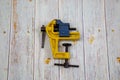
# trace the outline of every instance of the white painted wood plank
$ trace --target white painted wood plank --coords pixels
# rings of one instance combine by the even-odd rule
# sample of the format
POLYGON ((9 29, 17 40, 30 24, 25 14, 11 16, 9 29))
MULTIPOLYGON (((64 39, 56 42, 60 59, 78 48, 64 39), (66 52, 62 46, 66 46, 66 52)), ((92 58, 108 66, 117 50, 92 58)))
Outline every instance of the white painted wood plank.
POLYGON ((110 80, 120 80, 120 64, 118 60, 117 62, 117 57, 120 57, 120 43, 119 45, 120 41, 120 35, 119 37, 120 31, 120 1, 118 0, 105 0, 106 2, 105 1, 106 5, 106 26, 107 30, 108 44, 108 50, 109 60, 110 76, 110 80))
POLYGON ((9 40, 10 26, 10 20, 11 6, 11 1, 9 0, 0 0, 0 80, 7 80, 8 65, 8 61, 9 49, 9 40))
POLYGON ((106 36, 105 22, 104 7, 104 0, 83 0, 83 12, 84 28, 84 41, 85 57, 85 66, 86 80, 109 80, 108 65, 107 53, 106 36))
POLYGON ((34 50, 34 0, 12 0, 12 11, 11 28, 11 43, 10 50, 9 67, 9 73, 8 80, 33 80, 33 66, 34 50))
POLYGON ((52 58, 52 54, 49 41, 48 37, 46 35, 45 44, 45 48, 43 49, 41 49, 41 43, 42 35, 41 35, 42 33, 40 32, 40 28, 42 25, 46 25, 53 19, 59 18, 58 17, 58 0, 36 0, 36 14, 35 29, 35 62, 34 66, 35 64, 34 76, 34 80, 59 80, 59 67, 55 67, 54 64, 54 62, 57 62, 57 60, 55 60, 52 58), (48 58, 51 58, 49 63, 47 65, 45 61, 48 58))
MULTIPOLYGON (((77 28, 77 29, 81 34, 81 39, 78 41, 74 43, 73 44, 70 48, 70 54, 71 56, 70 60, 70 64, 74 64, 79 65, 79 68, 69 68, 67 69, 63 67, 60 68, 60 80, 85 80, 84 65, 84 60, 83 45, 83 29, 82 25, 83 27, 82 22, 82 0, 59 0, 59 18, 64 22, 69 22, 71 27, 73 27, 77 28)), ((64 63, 64 61, 61 61, 61 63, 64 63)), ((63 47, 62 45, 61 47, 63 47)))

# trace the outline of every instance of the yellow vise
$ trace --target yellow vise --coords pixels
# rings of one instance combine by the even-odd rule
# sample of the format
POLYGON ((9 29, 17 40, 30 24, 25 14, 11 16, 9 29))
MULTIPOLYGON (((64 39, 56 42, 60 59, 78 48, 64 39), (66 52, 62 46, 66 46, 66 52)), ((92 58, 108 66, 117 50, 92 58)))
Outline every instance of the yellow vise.
POLYGON ((70 36, 66 37, 61 37, 59 36, 59 32, 58 32, 54 30, 56 26, 55 25, 57 24, 57 20, 55 19, 53 20, 44 28, 49 38, 52 51, 53 58, 58 59, 69 59, 70 57, 70 53, 68 52, 60 52, 58 51, 58 47, 59 41, 66 40, 76 41, 77 40, 80 38, 80 33, 77 31, 72 31, 70 32, 70 36))
POLYGON ((65 46, 65 52, 60 52, 58 49, 59 41, 69 41, 67 40, 71 41, 75 41, 79 39, 80 37, 80 33, 77 31, 70 31, 72 30, 76 30, 76 28, 70 28, 70 27, 69 23, 63 23, 61 20, 55 19, 51 21, 48 25, 44 26, 44 24, 41 28, 42 33, 43 31, 42 38, 42 48, 44 48, 45 38, 46 32, 49 38, 52 51, 53 58, 56 59, 65 59, 65 63, 63 64, 55 63, 54 65, 60 66, 64 66, 64 68, 73 67, 80 67, 77 65, 70 65, 68 61, 69 58, 70 60, 70 53, 68 51, 68 47, 72 45, 69 43, 64 43, 63 46, 65 46))

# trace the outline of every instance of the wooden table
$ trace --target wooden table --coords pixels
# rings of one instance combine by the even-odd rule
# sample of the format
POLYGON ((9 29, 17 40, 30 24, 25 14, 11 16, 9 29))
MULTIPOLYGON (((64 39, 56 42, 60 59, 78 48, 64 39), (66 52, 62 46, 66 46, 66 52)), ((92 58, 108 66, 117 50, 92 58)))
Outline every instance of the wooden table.
MULTIPOLYGON (((120 80, 120 63, 117 59, 117 57, 120 57, 120 0, 0 0, 0 80, 120 80), (54 66, 54 62, 63 63, 63 61, 55 60, 52 58, 51 51, 49 44, 49 39, 46 37, 45 49, 41 49, 41 36, 40 29, 41 25, 46 24, 53 19, 55 19, 58 18, 65 22, 69 22, 72 27, 76 27, 81 34, 81 39, 72 46, 70 50, 71 54, 71 58, 70 63, 73 64, 77 64, 81 67, 77 68, 70 68, 66 69, 62 67, 58 67, 54 66), (46 61, 49 57, 49 61, 47 63, 46 61)), ((60 45, 61 50, 63 49, 60 45)))

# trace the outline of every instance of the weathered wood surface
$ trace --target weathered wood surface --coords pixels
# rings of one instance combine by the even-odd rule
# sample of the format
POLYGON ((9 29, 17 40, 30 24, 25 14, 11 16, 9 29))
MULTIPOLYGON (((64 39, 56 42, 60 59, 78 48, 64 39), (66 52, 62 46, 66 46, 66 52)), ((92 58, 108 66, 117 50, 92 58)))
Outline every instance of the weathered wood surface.
MULTIPOLYGON (((120 1, 118 0, 0 0, 0 80, 120 80, 120 61, 117 60, 117 57, 120 57, 119 50, 120 52, 120 44, 119 46, 120 38, 120 23, 119 25, 120 19, 120 1), (78 31, 80 31, 81 35, 81 39, 77 42, 73 42, 73 45, 70 49, 71 57, 70 64, 77 64, 81 67, 77 68, 70 68, 66 69, 61 67, 54 66, 54 63, 63 63, 64 61, 53 60, 49 42, 49 38, 46 36, 45 48, 43 50, 41 47, 41 39, 42 39, 40 31, 40 26, 45 25, 53 19, 55 19, 58 18, 65 22, 69 22, 72 27, 76 27, 78 31)), ((60 50, 64 49, 60 42, 60 50)))
POLYGON ((106 0, 106 9, 105 7, 106 11, 106 24, 107 32, 108 48, 109 64, 110 80, 120 80, 120 61, 118 60, 117 59, 118 56, 120 59, 120 43, 119 45, 120 41, 120 1, 118 0, 106 0))
POLYGON ((9 63, 8 80, 33 80, 34 72, 33 70, 34 66, 33 62, 34 56, 34 8, 35 4, 34 6, 34 1, 28 0, 12 0, 12 10, 11 14, 12 12, 11 19, 11 32, 10 36, 11 34, 10 46, 10 50, 9 63))
POLYGON ((10 35, 9 37, 10 31, 10 23, 11 9, 11 1, 9 0, 0 0, 0 80, 7 80, 7 75, 8 77, 7 73, 8 75, 8 63, 9 49, 9 41, 10 37, 9 39, 10 35))
POLYGON ((85 66, 86 80, 109 80, 108 65, 107 46, 106 48, 107 45, 106 40, 106 34, 105 21, 104 4, 104 0, 94 0, 90 1, 86 0, 83 0, 83 18, 84 22, 83 20, 84 28, 84 48, 85 54, 84 52, 85 56, 85 66))

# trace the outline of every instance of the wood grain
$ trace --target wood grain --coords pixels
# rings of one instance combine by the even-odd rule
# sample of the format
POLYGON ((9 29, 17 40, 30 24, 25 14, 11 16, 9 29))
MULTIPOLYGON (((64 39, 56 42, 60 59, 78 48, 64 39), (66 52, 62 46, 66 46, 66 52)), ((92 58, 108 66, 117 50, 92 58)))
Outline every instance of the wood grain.
POLYGON ((84 28, 84 42, 85 58, 85 66, 86 80, 109 80, 108 63, 107 50, 106 35, 105 22, 104 5, 104 0, 93 0, 87 1, 89 0, 83 0, 83 12, 84 28))
POLYGON ((8 79, 11 80, 33 80, 33 66, 34 50, 34 1, 24 0, 12 0, 12 13, 11 17, 12 15, 11 22, 11 33, 10 48, 9 65, 9 74, 8 79))
MULTIPOLYGON (((119 37, 120 31, 120 0, 0 0, 0 80, 120 80, 120 75, 119 77, 120 71, 120 44, 119 46, 120 39, 120 35, 119 37), (67 69, 62 67, 54 66, 54 63, 64 63, 64 60, 55 60, 52 58, 52 54, 49 42, 49 39, 46 35, 45 45, 45 49, 41 48, 41 42, 42 36, 39 28, 43 25, 47 25, 51 20, 57 18, 61 19, 63 22, 70 23, 70 27, 75 27, 81 34, 81 39, 76 42, 72 42, 72 45, 69 50, 71 55, 70 64, 75 64, 81 66, 78 68, 69 68, 67 69)), ((62 46, 63 40, 59 44, 60 51, 64 51, 64 47, 62 46)))
POLYGON ((106 26, 107 30, 108 46, 108 50, 109 60, 110 76, 110 80, 120 80, 120 75, 119 77, 120 73, 120 64, 118 60, 117 59, 119 56, 120 58, 120 44, 119 46, 120 40, 120 35, 119 37, 120 31, 120 1, 118 0, 105 0, 106 6, 106 26))
MULTIPOLYGON (((63 67, 60 67, 60 80, 85 80, 84 65, 84 59, 83 44, 83 25, 82 21, 83 23, 82 16, 82 0, 59 0, 59 17, 63 22, 70 23, 70 27, 74 27, 79 31, 81 35, 81 39, 79 41, 73 42, 71 43, 73 44, 70 48, 70 53, 71 57, 70 60, 70 64, 80 65, 79 66, 79 68, 69 68, 67 69, 63 67)), ((61 63, 64 63, 64 61, 61 61, 61 63)), ((63 47, 62 45, 61 47, 63 47)))
POLYGON ((9 0, 0 0, 0 80, 7 80, 8 66, 8 62, 9 48, 9 42, 10 38, 9 40, 10 26, 10 22, 11 8, 11 1, 9 0))
POLYGON ((50 46, 49 39, 46 35, 45 43, 45 47, 43 50, 41 47, 42 33, 40 32, 40 28, 42 25, 46 25, 52 20, 58 18, 58 0, 36 0, 36 14, 35 21, 36 19, 35 24, 35 65, 34 63, 35 67, 35 74, 34 76, 35 80, 59 80, 60 76, 59 78, 59 67, 55 67, 54 64, 56 62, 58 61, 56 59, 55 61, 52 57, 51 49, 50 46), (49 63, 46 63, 46 61, 49 57, 49 63))

